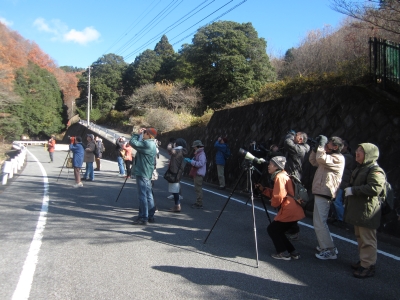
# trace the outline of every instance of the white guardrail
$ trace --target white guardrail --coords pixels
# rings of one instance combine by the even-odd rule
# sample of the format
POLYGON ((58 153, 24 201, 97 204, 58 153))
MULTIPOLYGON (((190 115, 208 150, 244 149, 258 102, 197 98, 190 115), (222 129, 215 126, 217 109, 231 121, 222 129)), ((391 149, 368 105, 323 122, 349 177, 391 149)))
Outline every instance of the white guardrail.
POLYGON ((26 148, 22 143, 14 142, 13 142, 13 148, 21 151, 20 152, 16 157, 15 157, 9 161, 5 161, 2 168, 2 185, 8 184, 7 183, 8 178, 13 178, 14 174, 18 173, 22 168, 26 159, 26 155, 27 153, 26 148))
POLYGON ((94 132, 101 134, 101 136, 107 139, 113 143, 120 137, 119 135, 113 132, 108 129, 104 128, 93 123, 89 123, 91 124, 88 126, 87 121, 82 119, 78 122, 81 124, 85 126, 89 129, 90 129, 94 132))

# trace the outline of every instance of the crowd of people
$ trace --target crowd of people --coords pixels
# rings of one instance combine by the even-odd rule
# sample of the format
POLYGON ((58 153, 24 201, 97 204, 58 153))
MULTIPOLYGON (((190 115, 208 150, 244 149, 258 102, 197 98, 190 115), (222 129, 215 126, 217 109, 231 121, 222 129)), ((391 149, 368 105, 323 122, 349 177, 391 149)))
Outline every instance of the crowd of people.
MULTIPOLYGON (((368 143, 359 144, 354 159, 348 141, 336 136, 328 137, 319 134, 311 147, 307 142, 308 138, 307 133, 290 130, 283 139, 283 147, 273 144, 268 148, 255 142, 250 143, 249 151, 256 157, 266 159, 268 166, 269 184, 261 184, 259 180, 255 181, 254 189, 270 200, 271 206, 278 209, 278 213, 267 229, 276 251, 271 256, 276 259, 286 260, 299 259, 301 255, 295 248, 292 242, 299 238, 299 230, 298 221, 305 217, 304 209, 294 200, 294 188, 292 177, 302 180, 304 163, 308 162, 316 168, 312 183, 312 193, 314 201, 313 222, 317 242, 315 257, 322 260, 337 259, 339 252, 333 240, 328 226, 329 222, 347 223, 353 225, 358 245, 359 260, 351 266, 354 270, 353 275, 359 279, 374 276, 377 257, 377 242, 376 231, 380 223, 380 203, 378 197, 383 189, 386 179, 385 173, 377 164, 379 149, 375 145, 368 143)), ((156 169, 159 143, 156 139, 157 131, 153 128, 141 128, 127 141, 123 136, 116 141, 116 146, 119 176, 136 179, 139 208, 138 216, 133 221, 133 225, 146 225, 155 221, 154 215, 157 209, 154 201, 153 186, 158 174, 156 169)), ((190 206, 195 209, 203 209, 203 179, 207 171, 207 160, 202 140, 194 140, 190 150, 184 138, 170 139, 167 149, 169 154, 168 171, 172 175, 168 180, 169 198, 174 200, 174 205, 168 211, 175 213, 182 212, 181 202, 182 198, 180 183, 186 164, 190 165, 189 176, 193 178, 196 201, 190 206)), ((87 144, 83 145, 80 136, 71 140, 70 149, 73 153, 73 164, 75 179, 75 187, 83 187, 82 180, 94 181, 93 162, 96 162, 96 170, 100 170, 100 160, 104 147, 99 139, 88 133, 86 138, 87 144), (80 175, 82 163, 86 162, 86 170, 82 179, 80 175)), ((214 144, 219 189, 226 189, 225 174, 225 166, 229 161, 230 151, 227 137, 218 137, 214 144)), ((48 146, 51 160, 53 143, 51 138, 48 146)))

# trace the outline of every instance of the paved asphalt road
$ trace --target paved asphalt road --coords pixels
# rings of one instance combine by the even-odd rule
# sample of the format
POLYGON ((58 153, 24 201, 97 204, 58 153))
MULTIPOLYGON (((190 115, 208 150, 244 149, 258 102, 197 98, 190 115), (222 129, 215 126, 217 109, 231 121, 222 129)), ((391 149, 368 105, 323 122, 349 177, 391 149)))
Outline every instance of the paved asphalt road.
MULTIPOLYGON (((83 188, 73 188, 73 173, 64 168, 57 182, 67 152, 55 152, 55 163, 48 163, 48 153, 40 146, 30 146, 25 169, 0 194, 0 229, 1 233, 0 254, 0 299, 207 299, 400 299, 400 289, 398 276, 400 264, 400 248, 380 242, 376 277, 361 280, 353 277, 349 265, 357 259, 357 249, 352 232, 333 227, 334 239, 339 251, 338 260, 322 261, 314 258, 316 239, 309 217, 302 221, 300 240, 293 243, 301 254, 301 259, 294 261, 282 261, 271 258, 274 248, 266 232, 268 221, 260 203, 256 202, 255 210, 258 241, 259 265, 257 269, 251 205, 245 206, 247 198, 236 194, 230 200, 206 243, 204 241, 227 199, 228 191, 221 192, 208 185, 204 186, 204 210, 192 210, 189 205, 194 202, 194 190, 190 179, 184 179, 182 185, 183 204, 181 214, 167 212, 173 203, 167 199, 167 183, 161 176, 155 185, 154 192, 159 211, 156 216, 156 223, 144 227, 132 225, 131 218, 137 214, 136 181, 129 179, 122 191, 119 201, 115 201, 125 179, 117 176, 117 166, 115 162, 102 161, 102 172, 95 172, 95 182, 85 182, 83 188)), ((167 160, 163 155, 159 161, 160 173, 164 172, 167 160)), ((269 210, 272 218, 275 210, 269 210)))

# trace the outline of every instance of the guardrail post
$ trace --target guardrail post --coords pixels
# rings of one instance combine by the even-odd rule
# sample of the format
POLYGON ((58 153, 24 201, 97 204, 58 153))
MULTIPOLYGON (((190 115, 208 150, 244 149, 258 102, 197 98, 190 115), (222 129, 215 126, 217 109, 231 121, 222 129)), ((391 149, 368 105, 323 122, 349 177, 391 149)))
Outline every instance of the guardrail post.
POLYGON ((3 165, 3 169, 2 172, 3 176, 2 181, 2 185, 5 185, 7 183, 7 179, 8 179, 10 173, 12 173, 12 165, 10 161, 5 161, 3 165))

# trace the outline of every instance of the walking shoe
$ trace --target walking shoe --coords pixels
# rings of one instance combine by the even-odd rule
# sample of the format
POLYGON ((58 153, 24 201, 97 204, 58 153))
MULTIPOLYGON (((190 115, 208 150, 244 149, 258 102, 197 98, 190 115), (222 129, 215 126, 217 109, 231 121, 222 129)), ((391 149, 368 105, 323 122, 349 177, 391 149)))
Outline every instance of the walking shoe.
POLYGON ((138 218, 138 219, 135 220, 131 223, 134 225, 147 225, 147 221, 143 220, 138 218))
POLYGON ((291 241, 295 241, 299 240, 299 231, 298 233, 292 234, 285 234, 287 238, 291 241))
POLYGON ((79 187, 83 187, 83 183, 81 181, 80 183, 74 184, 73 187, 78 188, 79 187))
POLYGON ((337 259, 337 255, 336 254, 331 252, 330 250, 326 249, 325 249, 320 252, 321 253, 316 253, 315 256, 319 259, 324 260, 333 259, 337 259))
POLYGON ((154 218, 149 218, 148 221, 148 223, 155 223, 155 218, 153 217, 154 218))
POLYGON ((227 188, 224 186, 221 187, 220 185, 219 190, 225 190, 227 188))
MULTIPOLYGON (((316 250, 319 252, 321 252, 325 250, 326 249, 323 249, 318 246, 316 246, 316 250)), ((334 249, 336 255, 338 255, 338 252, 337 247, 332 248, 334 249)))
POLYGON ((369 266, 371 267, 365 268, 361 266, 353 273, 354 277, 363 279, 364 278, 370 277, 374 276, 375 272, 375 266, 373 265, 369 266))
POLYGON ((285 251, 285 252, 273 254, 270 256, 275 259, 290 260, 291 260, 291 255, 289 254, 285 251))
POLYGON ((300 258, 300 256, 299 251, 298 253, 295 249, 294 251, 290 252, 290 255, 292 259, 296 260, 300 258))
POLYGON ((351 268, 355 270, 359 269, 361 267, 361 263, 359 260, 358 262, 351 264, 351 268))
POLYGON ((127 175, 123 174, 118 174, 119 177, 125 177, 127 175))
POLYGON ((198 209, 203 209, 203 207, 200 203, 199 205, 197 202, 193 204, 192 203, 191 208, 198 209))
POLYGON ((180 205, 176 205, 168 210, 171 212, 175 212, 177 213, 181 212, 181 205, 179 204, 180 205))
POLYGON ((174 199, 174 195, 169 195, 171 196, 167 196, 167 199, 174 199))
POLYGON ((100 171, 100 169, 96 168, 95 167, 94 171, 100 171))
POLYGON ((83 181, 89 180, 87 179, 89 178, 84 178, 84 177, 80 179, 83 181))

